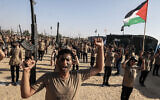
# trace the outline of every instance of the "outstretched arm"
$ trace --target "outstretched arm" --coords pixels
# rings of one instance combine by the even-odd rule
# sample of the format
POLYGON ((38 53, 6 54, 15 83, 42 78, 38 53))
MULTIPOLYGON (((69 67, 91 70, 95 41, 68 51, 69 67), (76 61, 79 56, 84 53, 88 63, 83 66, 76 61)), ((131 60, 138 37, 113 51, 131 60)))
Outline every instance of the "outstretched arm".
POLYGON ((29 80, 30 78, 30 71, 32 68, 33 66, 34 68, 35 62, 35 61, 30 59, 25 62, 24 61, 22 65, 23 70, 23 74, 21 82, 21 97, 23 98, 27 98, 31 96, 35 93, 35 90, 31 88, 29 80), (29 66, 27 67, 25 67, 25 63, 29 66))
POLYGON ((104 66, 104 50, 103 45, 104 47, 103 40, 102 38, 96 38, 94 42, 95 42, 95 44, 98 48, 96 60, 96 66, 91 69, 90 72, 90 76, 96 75, 97 73, 101 72, 104 66))
POLYGON ((127 60, 122 63, 122 68, 124 68, 125 70, 126 66, 126 65, 129 60, 128 58, 127 60))

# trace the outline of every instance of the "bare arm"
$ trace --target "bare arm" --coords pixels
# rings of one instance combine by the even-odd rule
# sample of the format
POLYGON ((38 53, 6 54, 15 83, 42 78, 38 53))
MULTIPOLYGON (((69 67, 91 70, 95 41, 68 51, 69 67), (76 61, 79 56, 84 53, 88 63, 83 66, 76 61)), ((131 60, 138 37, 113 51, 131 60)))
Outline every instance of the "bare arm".
POLYGON ((96 66, 94 67, 90 70, 90 74, 91 76, 95 75, 100 72, 101 72, 104 66, 104 52, 103 45, 104 47, 103 43, 103 39, 101 38, 96 38, 95 40, 95 44, 98 48, 98 50, 96 60, 96 66))
POLYGON ((123 64, 122 62, 122 69, 123 67, 125 70, 126 66, 126 65, 129 60, 126 60, 126 62, 125 60, 123 64))
POLYGON ((122 59, 121 63, 125 62, 125 55, 122 55, 122 59))
POLYGON ((30 78, 30 72, 31 68, 35 65, 35 61, 34 61, 30 59, 25 63, 27 63, 29 67, 25 67, 23 62, 22 66, 24 70, 23 69, 23 73, 21 83, 21 97, 23 98, 27 98, 31 96, 35 93, 35 90, 31 88, 29 80, 30 78))

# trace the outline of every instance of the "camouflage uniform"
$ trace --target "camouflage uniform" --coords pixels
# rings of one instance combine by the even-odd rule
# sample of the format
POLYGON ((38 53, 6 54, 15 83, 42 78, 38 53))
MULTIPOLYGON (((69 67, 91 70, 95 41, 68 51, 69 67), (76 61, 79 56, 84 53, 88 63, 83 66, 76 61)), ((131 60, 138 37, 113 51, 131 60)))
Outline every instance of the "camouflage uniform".
POLYGON ((39 53, 39 59, 42 61, 44 55, 45 49, 45 44, 43 40, 39 42, 38 55, 39 53))
POLYGON ((15 83, 15 78, 14 80, 15 77, 15 73, 14 75, 15 69, 16 67, 16 82, 18 82, 19 76, 19 67, 21 66, 19 66, 22 60, 22 52, 18 45, 18 43, 14 44, 13 43, 13 48, 11 49, 11 53, 10 51, 11 57, 9 63, 11 72, 12 82, 13 83, 15 83))

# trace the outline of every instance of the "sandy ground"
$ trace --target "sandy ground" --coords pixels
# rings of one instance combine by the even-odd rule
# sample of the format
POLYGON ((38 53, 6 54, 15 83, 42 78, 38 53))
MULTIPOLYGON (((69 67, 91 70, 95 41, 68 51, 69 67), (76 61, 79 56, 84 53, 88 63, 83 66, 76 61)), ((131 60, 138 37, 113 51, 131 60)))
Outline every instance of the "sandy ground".
MULTIPOLYGON (((110 79, 110 82, 111 86, 109 87, 103 87, 101 86, 103 78, 103 76, 94 76, 84 82, 81 87, 79 93, 79 100, 120 100, 122 77, 123 79, 122 75, 116 76, 112 75, 110 79)), ((13 86, 9 83, 11 82, 10 67, 8 63, 9 62, 9 58, 4 58, 0 63, 0 100, 23 100, 20 95, 20 85, 14 86, 13 86)), ((135 83, 135 88, 134 88, 130 98, 130 100, 160 100, 160 77, 154 76, 154 78, 150 72, 145 82, 146 86, 147 87, 142 87, 138 84, 139 72, 135 83)), ((50 61, 51 48, 48 54, 45 54, 43 61, 38 61, 37 66, 37 78, 38 78, 43 74, 47 72, 53 71, 53 67, 50 66, 50 61)), ((44 100, 45 98, 45 89, 43 89, 43 90, 39 92, 31 97, 24 100, 44 100)), ((89 63, 80 63, 80 69, 89 68, 89 63)), ((20 76, 19 80, 21 80, 22 71, 20 71, 20 76)), ((112 74, 116 73, 115 72, 113 69, 112 74)), ((103 75, 103 71, 102 70, 101 75, 103 75)))

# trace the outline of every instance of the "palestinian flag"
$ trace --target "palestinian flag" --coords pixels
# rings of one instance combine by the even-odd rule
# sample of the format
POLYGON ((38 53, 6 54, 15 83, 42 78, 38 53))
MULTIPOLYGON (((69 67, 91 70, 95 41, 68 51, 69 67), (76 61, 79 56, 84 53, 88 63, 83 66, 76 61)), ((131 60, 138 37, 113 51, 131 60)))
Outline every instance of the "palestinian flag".
POLYGON ((124 22, 124 26, 129 26, 133 24, 142 23, 146 21, 147 13, 148 4, 148 0, 145 1, 136 8, 135 9, 130 11, 125 17, 124 22))

